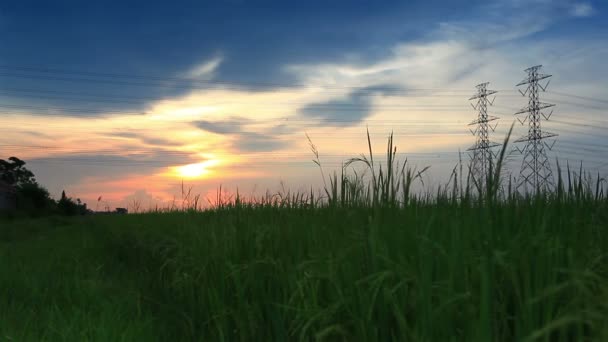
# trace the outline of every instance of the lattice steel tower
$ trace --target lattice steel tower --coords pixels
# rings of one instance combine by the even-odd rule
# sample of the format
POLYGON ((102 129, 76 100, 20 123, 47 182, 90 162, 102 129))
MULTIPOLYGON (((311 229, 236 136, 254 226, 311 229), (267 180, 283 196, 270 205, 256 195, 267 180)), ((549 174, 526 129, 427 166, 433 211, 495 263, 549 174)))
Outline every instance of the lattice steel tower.
POLYGON ((498 119, 498 117, 488 115, 487 110, 488 106, 493 105, 494 99, 491 102, 488 97, 498 92, 496 91, 487 89, 488 82, 476 85, 477 93, 468 100, 478 100, 475 105, 471 104, 474 109, 478 111, 478 118, 470 123, 469 126, 478 126, 473 130, 469 129, 473 135, 477 137, 475 145, 467 150, 473 151, 471 167, 471 173, 474 181, 480 189, 485 189, 487 180, 486 176, 490 170, 490 165, 493 161, 494 154, 491 148, 500 145, 489 140, 489 132, 495 130, 496 125, 492 126, 488 123, 498 119))
POLYGON ((541 116, 547 121, 553 112, 553 110, 548 114, 543 113, 542 110, 555 106, 554 104, 544 103, 539 100, 539 90, 545 91, 549 83, 549 79, 543 88, 539 81, 550 78, 552 75, 540 74, 541 64, 524 70, 528 73, 527 78, 520 82, 517 86, 527 85, 525 92, 519 91, 522 95, 528 97, 528 106, 514 114, 516 115, 528 113, 524 120, 518 119, 523 126, 528 120, 528 134, 514 142, 527 142, 523 149, 518 148, 518 151, 524 155, 522 162, 518 183, 517 185, 518 189, 523 187, 526 192, 530 189, 536 193, 539 191, 543 192, 549 190, 553 185, 553 176, 550 163, 545 150, 551 150, 556 140, 550 145, 546 143, 545 139, 557 136, 557 134, 547 132, 541 130, 541 116))

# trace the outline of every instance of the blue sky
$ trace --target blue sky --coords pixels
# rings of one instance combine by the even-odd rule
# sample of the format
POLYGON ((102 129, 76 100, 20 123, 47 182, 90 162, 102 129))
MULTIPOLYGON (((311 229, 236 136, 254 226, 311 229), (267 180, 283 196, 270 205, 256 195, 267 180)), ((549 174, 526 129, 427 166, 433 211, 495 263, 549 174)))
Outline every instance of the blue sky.
MULTIPOLYGON (((390 129, 402 130, 404 151, 418 152, 466 149, 472 140, 446 138, 467 131, 466 123, 475 116, 466 100, 477 83, 488 81, 501 92, 494 114, 505 118, 502 133, 513 119, 512 112, 526 103, 518 98, 514 85, 525 76, 523 68, 544 63, 546 71, 555 75, 546 99, 558 101, 555 116, 571 123, 548 127, 560 130, 565 158, 576 157, 576 148, 588 147, 591 165, 601 165, 606 133, 606 110, 608 68, 604 62, 608 54, 608 3, 601 1, 558 0, 456 1, 230 1, 200 2, 51 2, 21 1, 0 3, 0 106, 4 110, 2 127, 16 127, 0 144, 52 146, 56 149, 19 149, 53 193, 65 189, 91 197, 115 178, 161 179, 168 169, 184 164, 216 162, 233 170, 230 183, 269 186, 286 177, 296 184, 314 181, 309 168, 238 173, 239 168, 256 169, 261 162, 239 160, 222 164, 220 156, 248 156, 252 153, 274 153, 274 158, 305 155, 304 132, 310 133, 332 155, 353 153, 361 145, 345 140, 361 135, 367 125, 380 136, 379 145, 390 129), (333 133, 344 138, 337 143, 329 139, 333 133), (417 120, 422 126, 404 125, 417 120), (67 172, 63 164, 74 164, 67 172), (439 140, 431 135, 444 134, 439 140)), ((165 198, 174 190, 137 184, 127 190, 133 193, 155 193, 154 198, 165 198)), ((453 159, 421 160, 420 163, 437 164, 435 178, 441 180, 453 159)), ((203 192, 219 184, 218 178, 190 179, 203 192)), ((132 195, 113 190, 115 203, 132 195)))
MULTIPOLYGON (((467 30, 482 34, 490 23, 513 23, 505 29, 534 31, 523 35, 519 41, 560 38, 605 40, 608 32, 606 13, 607 3, 598 1, 543 0, 469 1, 269 1, 234 1, 141 2, 137 5, 120 2, 63 2, 17 1, 0 4, 1 64, 8 66, 29 66, 100 73, 147 75, 162 78, 180 77, 204 61, 220 57, 222 62, 215 72, 215 79, 254 90, 275 85, 291 85, 298 82, 292 73, 285 72, 286 65, 337 62, 346 60, 363 63, 384 58, 391 54, 390 48, 399 43, 422 42, 434 39, 441 26, 455 24, 467 30)), ((52 83, 52 89, 71 91, 76 88, 112 94, 121 89, 114 84, 81 83, 13 77, 0 80, 11 87, 27 88, 35 85, 52 83)), ((165 88, 137 86, 128 87, 129 96, 141 96, 154 99, 186 92, 191 83, 181 82, 178 86, 165 88)), ((115 103, 111 107, 137 108, 139 104, 115 103)), ((494 41, 491 30, 486 38, 491 45, 494 41)), ((505 44, 500 36, 494 44, 505 44)), ((103 102, 94 107, 104 108, 103 102)))
MULTIPOLYGON (((180 76, 206 60, 222 56, 223 62, 216 72, 217 79, 254 90, 274 85, 292 84, 297 81, 292 74, 282 71, 283 66, 293 64, 338 61, 350 54, 363 61, 381 57, 387 54, 388 48, 396 42, 422 38, 437 21, 464 16, 471 12, 473 2, 464 5, 448 1, 381 1, 309 1, 301 2, 279 1, 196 1, 175 3, 151 1, 136 7, 122 3, 94 2, 40 2, 20 1, 0 6, 0 25, 3 53, 0 60, 4 65, 19 65, 120 74, 142 74, 164 78, 180 76)), ((161 89, 146 87, 128 87, 129 95, 155 97, 169 96, 185 92, 183 83, 177 88, 161 89)), ((85 84, 88 91, 114 93, 113 85, 85 84)), ((41 80, 10 78, 11 85, 29 87, 41 80)), ((76 86, 69 82, 53 82, 53 88, 72 90, 76 86)), ((123 109, 137 106, 123 105, 123 109)))

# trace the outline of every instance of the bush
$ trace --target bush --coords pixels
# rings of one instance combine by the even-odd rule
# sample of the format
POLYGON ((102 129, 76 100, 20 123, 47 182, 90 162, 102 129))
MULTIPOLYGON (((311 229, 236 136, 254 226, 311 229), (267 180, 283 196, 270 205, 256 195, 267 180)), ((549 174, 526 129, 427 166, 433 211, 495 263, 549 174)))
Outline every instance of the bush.
POLYGON ((65 191, 63 191, 62 196, 58 203, 57 202, 58 213, 62 215, 72 216, 81 215, 85 215, 88 211, 86 205, 81 203, 80 198, 75 201, 73 199, 66 196, 65 191))
POLYGON ((56 203, 50 196, 48 190, 36 183, 24 183, 16 187, 17 195, 17 210, 25 213, 31 216, 42 216, 52 214, 56 208, 56 203))

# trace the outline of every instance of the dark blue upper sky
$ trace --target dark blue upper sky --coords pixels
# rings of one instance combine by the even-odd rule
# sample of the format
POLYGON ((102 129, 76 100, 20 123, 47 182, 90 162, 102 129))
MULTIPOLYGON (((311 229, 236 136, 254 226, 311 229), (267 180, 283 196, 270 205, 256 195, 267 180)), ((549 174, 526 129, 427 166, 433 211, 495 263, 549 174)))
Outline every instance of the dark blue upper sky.
POLYGON ((222 74, 229 79, 241 79, 254 72, 264 73, 269 66, 293 61, 329 59, 341 56, 350 50, 358 53, 379 54, 386 43, 410 39, 426 32, 438 22, 460 16, 470 11, 470 7, 448 1, 429 0, 416 2, 392 1, 308 1, 304 2, 272 1, 247 2, 243 1, 183 2, 179 4, 165 1, 156 2, 150 1, 141 6, 130 6, 122 3, 110 4, 106 2, 76 2, 72 4, 50 2, 41 4, 25 1, 15 2, 1 6, 3 46, 2 60, 8 63, 61 66, 72 68, 153 73, 174 72, 195 64, 221 51, 228 57, 222 74))

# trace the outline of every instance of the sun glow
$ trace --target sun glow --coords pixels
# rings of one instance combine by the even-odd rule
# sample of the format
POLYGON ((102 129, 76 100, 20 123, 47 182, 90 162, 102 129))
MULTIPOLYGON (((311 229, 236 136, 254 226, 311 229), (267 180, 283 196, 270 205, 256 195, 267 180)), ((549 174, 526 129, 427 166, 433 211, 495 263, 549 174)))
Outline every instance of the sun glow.
POLYGON ((209 167, 219 164, 218 160, 209 160, 204 162, 192 164, 185 165, 173 168, 176 176, 184 178, 198 178, 209 175, 210 173, 209 167))

